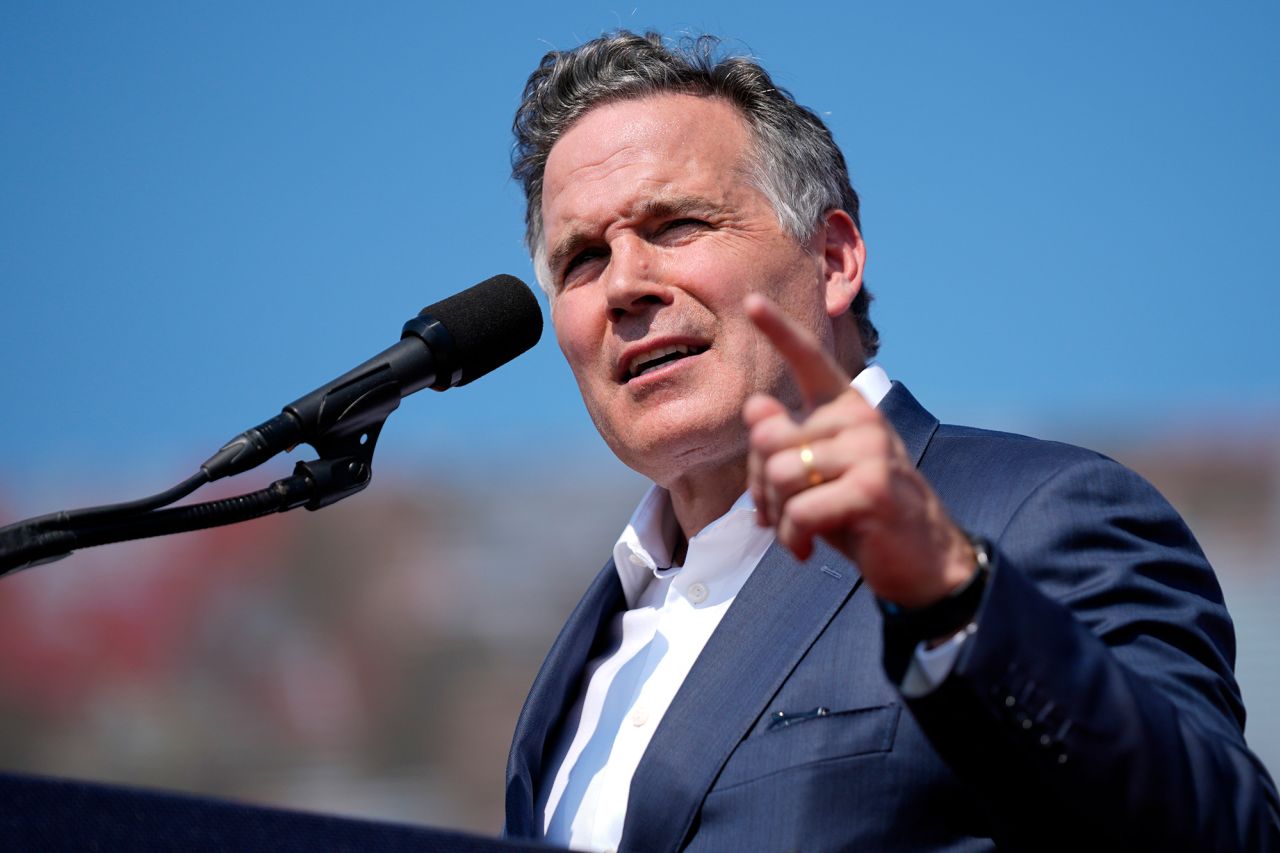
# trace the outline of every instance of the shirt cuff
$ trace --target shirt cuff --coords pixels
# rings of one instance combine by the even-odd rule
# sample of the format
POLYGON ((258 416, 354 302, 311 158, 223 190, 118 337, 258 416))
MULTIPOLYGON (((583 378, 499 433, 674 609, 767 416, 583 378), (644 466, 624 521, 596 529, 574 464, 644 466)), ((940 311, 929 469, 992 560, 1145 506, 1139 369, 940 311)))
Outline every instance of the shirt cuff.
POLYGON ((966 640, 976 629, 976 624, 971 623, 941 644, 930 649, 925 641, 917 644, 900 685, 900 692, 908 699, 922 698, 930 693, 943 683, 952 670, 966 640))

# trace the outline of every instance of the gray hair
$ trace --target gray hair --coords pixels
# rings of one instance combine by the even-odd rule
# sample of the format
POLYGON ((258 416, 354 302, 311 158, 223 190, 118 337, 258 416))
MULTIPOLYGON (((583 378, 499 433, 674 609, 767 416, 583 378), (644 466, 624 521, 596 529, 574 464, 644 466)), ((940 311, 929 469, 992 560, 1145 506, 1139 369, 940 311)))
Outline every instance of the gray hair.
MULTIPOLYGON (((521 183, 526 197, 526 240, 541 285, 552 296, 550 276, 546 265, 541 207, 544 171, 551 148, 578 119, 599 105, 662 93, 675 93, 722 98, 738 108, 752 134, 751 180, 770 202, 784 231, 802 243, 809 241, 827 212, 836 208, 846 211, 860 231, 859 200, 849 178, 845 159, 822 120, 772 81, 768 73, 755 61, 744 57, 716 58, 719 39, 702 35, 682 48, 668 48, 658 33, 637 34, 623 30, 600 37, 571 50, 547 52, 527 82, 513 124, 515 140, 512 156, 512 175, 521 183)), ((874 356, 879 346, 879 333, 869 319, 870 292, 863 286, 851 307, 866 358, 874 356)))

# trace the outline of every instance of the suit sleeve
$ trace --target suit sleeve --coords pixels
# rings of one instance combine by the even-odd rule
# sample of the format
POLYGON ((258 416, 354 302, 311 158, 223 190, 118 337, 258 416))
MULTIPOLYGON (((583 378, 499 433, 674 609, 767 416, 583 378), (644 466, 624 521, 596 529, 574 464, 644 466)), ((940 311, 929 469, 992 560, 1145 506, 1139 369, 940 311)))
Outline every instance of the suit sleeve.
MULTIPOLYGON (((1001 846, 1036 849, 1280 850, 1280 810, 1273 781, 1243 741, 1244 710, 1233 675, 1234 635, 1216 579, 1189 530, 1165 500, 1141 478, 1116 463, 1100 458, 1074 462, 1050 475, 1024 498, 1001 530, 979 530, 995 543, 995 568, 977 619, 978 629, 966 642, 949 677, 936 691, 907 703, 931 742, 958 777, 981 797, 1001 846)), ((886 635, 885 659, 891 678, 904 656, 903 641, 886 635)))

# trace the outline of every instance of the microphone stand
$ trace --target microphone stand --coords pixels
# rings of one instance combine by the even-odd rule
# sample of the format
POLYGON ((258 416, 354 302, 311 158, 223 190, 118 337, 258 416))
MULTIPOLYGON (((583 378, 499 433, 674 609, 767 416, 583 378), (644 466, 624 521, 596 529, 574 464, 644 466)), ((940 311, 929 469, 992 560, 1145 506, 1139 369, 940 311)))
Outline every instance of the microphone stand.
MULTIPOLYGON (((306 440, 321 454, 319 459, 297 463, 292 474, 256 491, 225 499, 162 509, 222 475, 226 466, 218 464, 241 439, 237 438, 207 462, 196 475, 163 493, 131 502, 48 514, 0 528, 0 576, 63 558, 78 549, 233 524, 302 507, 315 511, 363 490, 370 481, 374 447, 387 417, 398 406, 400 397, 385 387, 364 395, 318 436, 306 440)), ((234 474, 254 466, 237 465, 234 474)))
POLYGON ((240 434, 202 464, 196 474, 168 491, 132 502, 50 514, 0 528, 0 575, 67 556, 75 549, 231 524, 300 507, 316 510, 363 490, 370 480, 374 446, 387 418, 399 405, 402 397, 427 387, 440 391, 472 381, 535 345, 543 327, 536 299, 525 284, 509 276, 497 276, 426 308, 403 325, 401 341, 329 383, 294 401, 272 418, 240 434), (227 499, 163 509, 207 483, 255 468, 270 458, 303 442, 311 445, 321 458, 296 464, 293 474, 258 491, 227 499))

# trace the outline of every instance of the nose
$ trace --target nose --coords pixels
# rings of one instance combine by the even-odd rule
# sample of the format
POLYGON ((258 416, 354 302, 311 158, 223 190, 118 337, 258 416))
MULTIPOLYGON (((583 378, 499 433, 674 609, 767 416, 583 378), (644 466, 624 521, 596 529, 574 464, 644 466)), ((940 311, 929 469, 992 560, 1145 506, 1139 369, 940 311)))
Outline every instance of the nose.
POLYGON ((655 252, 642 238, 628 236, 617 239, 611 247, 611 256, 605 284, 605 291, 609 317, 614 322, 619 322, 630 316, 644 314, 673 301, 673 292, 662 273, 662 265, 655 252))

